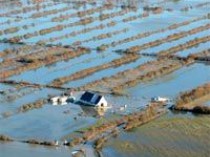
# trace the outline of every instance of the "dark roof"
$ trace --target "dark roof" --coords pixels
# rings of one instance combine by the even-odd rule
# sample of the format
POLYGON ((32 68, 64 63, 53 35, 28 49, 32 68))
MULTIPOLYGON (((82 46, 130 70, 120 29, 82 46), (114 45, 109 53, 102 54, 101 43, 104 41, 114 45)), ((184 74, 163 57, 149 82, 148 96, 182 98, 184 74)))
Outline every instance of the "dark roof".
POLYGON ((98 95, 97 99, 95 100, 95 104, 98 104, 99 100, 100 101, 102 97, 101 95, 98 95))
POLYGON ((93 93, 89 92, 85 92, 81 97, 80 99, 84 101, 90 102, 94 95, 93 93))
POLYGON ((80 100, 94 104, 96 104, 101 100, 102 96, 95 93, 92 93, 87 91, 81 96, 80 100))

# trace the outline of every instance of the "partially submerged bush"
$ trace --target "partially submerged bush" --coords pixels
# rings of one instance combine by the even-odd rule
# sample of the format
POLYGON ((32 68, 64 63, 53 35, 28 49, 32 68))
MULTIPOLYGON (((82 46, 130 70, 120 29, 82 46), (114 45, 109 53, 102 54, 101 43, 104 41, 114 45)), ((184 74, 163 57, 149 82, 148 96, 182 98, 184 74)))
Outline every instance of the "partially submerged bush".
POLYGON ((5 141, 10 142, 8 141, 13 141, 13 139, 8 136, 4 135, 0 135, 0 141, 5 141))
POLYGON ((43 99, 41 100, 39 100, 33 103, 26 104, 20 107, 19 110, 21 112, 25 112, 29 110, 41 108, 46 102, 47 104, 47 100, 43 99))
POLYGON ((56 145, 59 144, 54 141, 41 141, 34 139, 29 139, 31 140, 22 141, 25 143, 38 145, 51 146, 58 146, 56 145))
POLYGON ((193 113, 204 114, 210 114, 210 107, 208 106, 197 106, 193 108, 192 111, 193 113))
POLYGON ((25 58, 21 58, 17 60, 17 62, 26 63, 33 63, 35 61, 32 59, 25 58))

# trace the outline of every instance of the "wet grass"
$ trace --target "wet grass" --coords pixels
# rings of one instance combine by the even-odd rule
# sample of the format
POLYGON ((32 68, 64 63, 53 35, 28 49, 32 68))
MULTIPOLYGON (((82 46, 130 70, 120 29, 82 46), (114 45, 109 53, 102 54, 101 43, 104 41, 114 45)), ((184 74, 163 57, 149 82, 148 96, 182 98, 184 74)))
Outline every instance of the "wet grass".
MULTIPOLYGON (((123 134, 118 138, 112 141, 107 145, 107 149, 111 149, 113 156, 117 154, 121 156, 138 156, 139 153, 142 156, 158 156, 156 157, 163 156, 182 156, 180 157, 189 156, 194 156, 192 157, 201 156, 208 156, 210 143, 209 141, 210 137, 209 138, 210 128, 210 116, 203 116, 181 115, 173 115, 169 114, 165 116, 150 123, 143 126, 128 134, 123 134)), ((105 152, 112 156, 107 152, 105 147, 105 152)))

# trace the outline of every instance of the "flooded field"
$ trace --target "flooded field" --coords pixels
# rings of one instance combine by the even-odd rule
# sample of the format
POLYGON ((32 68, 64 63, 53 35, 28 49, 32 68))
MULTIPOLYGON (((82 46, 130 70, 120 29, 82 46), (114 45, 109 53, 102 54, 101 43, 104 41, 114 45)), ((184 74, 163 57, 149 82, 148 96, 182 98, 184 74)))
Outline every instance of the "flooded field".
POLYGON ((130 156, 134 157, 140 154, 143 156, 173 156, 171 157, 180 156, 194 156, 192 157, 201 156, 208 156, 209 152, 209 135, 208 137, 209 131, 209 120, 210 120, 209 116, 178 115, 173 115, 169 114, 169 115, 163 117, 139 128, 134 131, 125 134, 121 134, 120 136, 115 139, 111 140, 107 144, 102 152, 107 156, 111 157, 118 156, 130 156))
POLYGON ((21 0, 12 1, 0 0, 0 149, 0 156, 9 157, 18 155, 23 157, 32 156, 74 156, 78 149, 81 157, 85 153, 87 157, 102 156, 109 157, 116 156, 168 156, 208 156, 210 144, 209 139, 209 115, 203 115, 198 113, 210 113, 210 45, 210 2, 203 0, 116 0, 111 1, 105 0, 21 0), (85 91, 96 93, 108 101, 108 107, 103 102, 100 108, 87 106, 80 100, 85 91), (72 99, 63 103, 60 99, 54 103, 52 98, 60 97, 64 99, 67 94, 72 99), (182 103, 182 111, 178 110, 168 112, 168 108, 182 103), (153 102, 154 98, 167 98, 167 102, 153 102), (197 110, 191 109, 193 103, 197 110), (196 113, 187 113, 183 111, 192 112, 196 111, 196 113))

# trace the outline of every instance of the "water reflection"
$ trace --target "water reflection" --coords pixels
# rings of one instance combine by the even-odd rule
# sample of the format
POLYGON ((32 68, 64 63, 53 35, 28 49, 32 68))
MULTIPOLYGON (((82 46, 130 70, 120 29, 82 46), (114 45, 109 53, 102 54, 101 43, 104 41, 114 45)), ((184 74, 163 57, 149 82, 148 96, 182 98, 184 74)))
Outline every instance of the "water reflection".
POLYGON ((107 110, 107 108, 97 108, 88 106, 84 106, 80 105, 80 106, 83 111, 85 115, 85 116, 94 117, 100 117, 104 116, 107 110))

